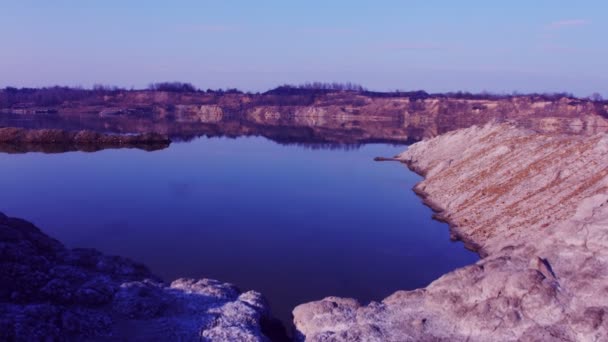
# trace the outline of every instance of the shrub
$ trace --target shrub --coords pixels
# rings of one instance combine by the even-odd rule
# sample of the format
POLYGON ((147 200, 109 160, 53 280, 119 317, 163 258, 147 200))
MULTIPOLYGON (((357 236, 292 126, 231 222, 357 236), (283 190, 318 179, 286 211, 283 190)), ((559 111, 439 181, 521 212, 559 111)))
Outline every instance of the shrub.
POLYGON ((175 82, 162 82, 158 83, 153 83, 148 86, 149 91, 150 90, 158 91, 177 92, 181 93, 186 92, 196 92, 197 88, 193 86, 193 85, 189 83, 175 82))

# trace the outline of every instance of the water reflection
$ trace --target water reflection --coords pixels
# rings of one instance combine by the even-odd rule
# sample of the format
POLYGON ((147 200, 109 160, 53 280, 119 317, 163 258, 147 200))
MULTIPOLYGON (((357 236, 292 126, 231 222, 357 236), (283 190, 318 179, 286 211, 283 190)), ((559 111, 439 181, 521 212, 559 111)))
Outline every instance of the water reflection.
MULTIPOLYGON (((371 114, 358 116, 344 116, 328 114, 317 117, 286 113, 278 114, 271 112, 265 114, 263 108, 256 116, 248 112, 235 112, 215 118, 201 117, 193 114, 180 116, 173 114, 160 117, 153 115, 127 115, 105 116, 94 114, 79 115, 69 114, 0 114, 0 127, 7 126, 34 128, 54 128, 68 130, 90 130, 103 133, 128 134, 155 132, 167 135, 174 141, 190 141, 198 137, 225 137, 236 138, 246 136, 261 136, 282 144, 295 144, 316 149, 351 149, 360 148, 361 144, 374 142, 408 144, 461 128, 493 122, 512 122, 521 127, 545 133, 574 134, 594 134, 600 132, 608 132, 605 120, 599 116, 583 114, 571 115, 564 109, 547 110, 532 114, 525 111, 513 111, 497 110, 482 114, 467 111, 455 112, 430 112, 426 109, 418 112, 403 114, 396 113, 390 116, 375 116, 371 114)), ((27 150, 27 146, 16 150, 27 150)))
POLYGON ((313 149, 298 145, 280 145, 259 137, 237 138, 203 138, 173 145, 154 154, 136 150, 107 150, 92 154, 76 152, 51 155, 35 153, 19 155, 0 155, 0 210, 13 216, 26 217, 69 247, 92 247, 105 253, 126 256, 144 263, 166 280, 182 277, 210 277, 234 283, 243 289, 256 289, 267 296, 275 313, 287 323, 290 319, 290 310, 298 304, 332 295, 354 297, 362 301, 379 300, 397 290, 421 287, 448 271, 475 261, 477 256, 450 240, 447 225, 431 220, 432 211, 424 206, 410 188, 421 179, 399 163, 377 163, 372 160, 376 155, 394 155, 406 147, 381 144, 367 144, 355 149, 313 149))
POLYGON ((35 152, 50 154, 70 152, 76 151, 92 153, 107 149, 129 148, 147 151, 155 151, 167 148, 170 144, 136 144, 128 145, 122 144, 118 145, 106 144, 68 144, 46 143, 42 144, 38 143, 33 144, 23 143, 0 143, 0 152, 10 154, 17 154, 35 152))

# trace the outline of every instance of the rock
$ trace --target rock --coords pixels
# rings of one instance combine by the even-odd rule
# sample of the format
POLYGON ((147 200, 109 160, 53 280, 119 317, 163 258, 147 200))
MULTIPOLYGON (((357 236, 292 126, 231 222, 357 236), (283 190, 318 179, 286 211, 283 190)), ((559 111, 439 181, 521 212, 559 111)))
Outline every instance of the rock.
POLYGON ((113 304, 116 311, 129 318, 140 319, 154 318, 161 315, 168 305, 167 300, 163 293, 163 285, 154 282, 144 281, 142 282, 131 282, 121 284, 118 290, 113 304))
POLYGON ((41 296, 53 302, 63 304, 69 304, 70 301, 74 292, 72 285, 68 282, 62 279, 52 279, 44 286, 40 290, 41 296))
POLYGON ((300 305, 293 311, 296 330, 300 340, 315 341, 483 341, 608 341, 608 323, 606 319, 608 271, 608 134, 602 133, 584 136, 538 133, 504 124, 494 124, 451 132, 413 145, 398 157, 412 169, 426 177, 415 189, 450 224, 452 233, 483 256, 477 263, 446 274, 423 289, 397 292, 381 302, 363 306, 352 300, 331 298, 300 305))
POLYGON ((182 278, 174 281, 170 285, 172 289, 177 289, 186 294, 192 294, 192 293, 210 298, 223 298, 231 300, 238 298, 239 292, 237 288, 230 284, 220 282, 216 280, 208 279, 190 279, 182 278))
POLYGON ((267 303, 259 293, 252 291, 241 293, 234 285, 209 279, 179 279, 168 285, 149 272, 145 266, 121 257, 107 256, 93 249, 67 249, 59 242, 47 236, 32 224, 26 221, 7 217, 0 213, 0 341, 76 340, 195 341, 268 341, 263 328, 263 323, 272 320, 267 303))
POLYGON ((107 332, 111 327, 113 322, 108 313, 102 311, 83 308, 74 308, 74 309, 63 311, 60 317, 60 324, 62 332, 59 338, 64 338, 68 337, 75 338, 95 338, 101 336, 108 336, 107 332))
POLYGON ((94 151, 109 148, 139 148, 147 150, 154 150, 168 147, 171 141, 167 136, 155 133, 148 133, 129 135, 107 134, 84 130, 78 131, 66 131, 58 129, 30 129, 11 127, 0 127, 0 151, 12 153, 20 153, 32 151, 38 151, 51 153, 55 152, 78 151, 94 151))
POLYGON ((86 306, 99 306, 111 302, 114 296, 116 290, 109 276, 99 276, 87 281, 76 290, 75 295, 75 301, 86 306))

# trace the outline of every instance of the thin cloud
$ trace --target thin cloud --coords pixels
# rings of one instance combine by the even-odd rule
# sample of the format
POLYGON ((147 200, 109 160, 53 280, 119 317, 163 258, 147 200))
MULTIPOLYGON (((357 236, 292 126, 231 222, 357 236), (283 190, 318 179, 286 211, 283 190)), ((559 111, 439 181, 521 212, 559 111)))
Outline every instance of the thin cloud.
POLYGON ((402 50, 438 50, 445 49, 445 47, 437 44, 397 44, 395 45, 389 45, 388 47, 389 49, 402 50))
POLYGON ((234 26, 222 25, 183 25, 178 27, 178 30, 184 32, 206 32, 215 33, 230 32, 234 32, 238 31, 238 27, 234 26))
POLYGON ((555 44, 544 44, 540 46, 540 49, 549 52, 554 52, 573 53, 580 52, 581 50, 577 48, 573 48, 573 47, 555 44))
POLYGON ((568 19, 566 20, 562 20, 553 22, 546 26, 549 29, 555 30, 558 29, 576 27, 584 26, 590 23, 588 21, 584 19, 568 19))
POLYGON ((543 44, 539 46, 541 50, 554 53, 574 53, 595 54, 599 54, 604 51, 600 48, 596 47, 582 46, 572 46, 561 44, 553 44, 547 43, 549 44, 543 44))
POLYGON ((349 28, 345 28, 319 27, 314 28, 310 27, 312 28, 304 28, 298 29, 298 32, 304 33, 315 34, 351 34, 357 32, 353 29, 349 28))
POLYGON ((441 50, 448 49, 448 46, 432 43, 392 43, 390 44, 385 44, 380 46, 380 48, 388 50, 441 50))
POLYGON ((584 19, 567 19, 565 20, 555 21, 545 26, 545 30, 539 33, 538 37, 539 39, 537 48, 543 51, 554 53, 575 53, 584 51, 581 48, 572 46, 571 44, 566 44, 560 39, 565 32, 563 31, 588 25, 590 22, 584 19))

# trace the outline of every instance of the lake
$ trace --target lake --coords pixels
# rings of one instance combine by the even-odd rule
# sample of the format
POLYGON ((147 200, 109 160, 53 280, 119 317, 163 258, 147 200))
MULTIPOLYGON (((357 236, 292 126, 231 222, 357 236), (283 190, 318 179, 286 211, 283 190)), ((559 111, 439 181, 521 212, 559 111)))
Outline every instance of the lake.
POLYGON ((152 152, 137 150, 106 150, 94 153, 74 152, 58 154, 29 153, 16 155, 0 154, 0 212, 32 221, 48 234, 70 247, 91 247, 108 254, 126 256, 143 263, 168 282, 178 277, 213 278, 236 284, 243 290, 256 289, 267 297, 276 316, 288 323, 293 306, 328 296, 354 297, 363 303, 382 299, 397 290, 423 287, 446 272, 477 261, 478 255, 449 240, 448 225, 430 219, 432 213, 410 189, 422 178, 397 162, 373 162, 375 156, 392 156, 406 149, 404 145, 370 144, 352 147, 336 145, 281 145, 261 137, 237 138, 199 138, 189 142, 174 143, 168 149, 152 152))

